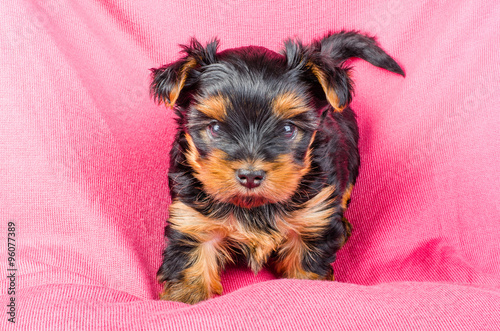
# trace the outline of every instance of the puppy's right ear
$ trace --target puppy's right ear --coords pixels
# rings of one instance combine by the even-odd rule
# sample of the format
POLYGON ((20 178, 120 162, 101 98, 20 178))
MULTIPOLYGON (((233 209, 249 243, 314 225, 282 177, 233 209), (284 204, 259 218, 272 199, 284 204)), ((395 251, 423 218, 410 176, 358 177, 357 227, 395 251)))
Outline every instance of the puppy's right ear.
POLYGON ((205 65, 216 62, 216 54, 219 41, 215 39, 204 47, 193 37, 189 45, 181 45, 185 55, 182 59, 155 69, 151 69, 152 73, 152 82, 150 88, 150 92, 155 101, 160 103, 162 102, 171 107, 176 105, 186 88, 194 84, 196 79, 195 78, 194 70, 205 65))
POLYGON ((151 94, 156 102, 160 103, 162 102, 171 107, 174 107, 186 83, 188 77, 191 70, 195 68, 198 65, 194 59, 186 58, 178 61, 155 69, 151 69, 153 80, 150 89, 151 94))

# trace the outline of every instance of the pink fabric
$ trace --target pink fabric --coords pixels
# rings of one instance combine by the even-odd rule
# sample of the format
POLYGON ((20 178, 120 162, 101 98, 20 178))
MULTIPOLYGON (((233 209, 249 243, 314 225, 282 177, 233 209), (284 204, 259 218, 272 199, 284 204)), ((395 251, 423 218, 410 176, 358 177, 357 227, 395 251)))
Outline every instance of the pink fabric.
POLYGON ((329 329, 435 329, 494 330, 500 325, 500 189, 499 117, 500 93, 500 6, 498 1, 355 1, 157 1, 34 1, 4 2, 0 7, 1 26, 0 117, 0 288, 1 300, 0 329, 143 329, 209 330, 232 329, 283 330, 329 329), (255 276, 244 268, 231 268, 223 274, 224 295, 194 306, 156 300, 159 287, 154 278, 164 245, 163 231, 169 203, 167 181, 168 149, 173 137, 174 124, 170 113, 150 100, 148 93, 149 69, 177 59, 180 44, 194 36, 204 42, 217 35, 225 48, 253 44, 279 50, 285 38, 296 35, 306 42, 340 28, 362 30, 376 35, 383 48, 406 69, 405 79, 354 59, 356 92, 352 106, 359 116, 362 169, 347 216, 354 226, 352 238, 340 253, 334 267, 338 282, 277 280, 266 270, 255 276), (15 295, 9 295, 8 222, 15 222, 15 295), (7 304, 15 297, 16 324, 8 323, 7 304))

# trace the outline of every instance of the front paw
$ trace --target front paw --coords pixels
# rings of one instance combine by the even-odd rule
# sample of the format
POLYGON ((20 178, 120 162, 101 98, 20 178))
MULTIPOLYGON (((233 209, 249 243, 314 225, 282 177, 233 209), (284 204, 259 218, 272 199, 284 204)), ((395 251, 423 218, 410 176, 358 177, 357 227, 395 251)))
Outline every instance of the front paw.
POLYGON ((180 279, 174 280, 167 280, 159 274, 157 279, 162 283, 163 289, 159 296, 161 300, 184 302, 184 303, 193 304, 206 300, 216 295, 222 294, 223 290, 218 273, 203 271, 203 269, 189 268, 183 271, 180 279))
POLYGON ((300 279, 309 280, 321 280, 334 281, 335 279, 333 269, 330 265, 326 272, 318 273, 310 271, 307 271, 301 267, 297 268, 289 268, 285 270, 281 266, 281 273, 284 278, 300 279))
POLYGON ((185 282, 165 282, 163 285, 163 290, 160 294, 160 298, 161 300, 182 302, 190 304, 195 304, 201 301, 207 300, 212 297, 212 294, 222 294, 222 286, 219 291, 215 293, 213 293, 203 286, 193 284, 189 284, 185 282))

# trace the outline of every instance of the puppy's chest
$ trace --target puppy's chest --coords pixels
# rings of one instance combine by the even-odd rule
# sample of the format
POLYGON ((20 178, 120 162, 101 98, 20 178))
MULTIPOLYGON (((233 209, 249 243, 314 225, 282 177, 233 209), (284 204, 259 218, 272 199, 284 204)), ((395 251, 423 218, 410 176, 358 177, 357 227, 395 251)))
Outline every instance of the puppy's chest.
POLYGON ((239 215, 231 214, 227 219, 220 221, 220 226, 227 227, 228 234, 227 239, 230 243, 238 246, 251 255, 251 253, 260 250, 265 250, 270 252, 276 249, 279 244, 285 240, 290 230, 287 223, 283 217, 277 214, 263 215, 253 215, 249 212, 244 215, 239 215))
POLYGON ((285 239, 290 229, 285 218, 275 213, 267 213, 267 216, 260 213, 251 214, 251 212, 239 213, 230 213, 223 217, 219 218, 206 216, 179 201, 174 201, 170 208, 170 226, 174 229, 188 236, 197 242, 202 245, 212 245, 222 249, 226 245, 228 249, 235 248, 252 251, 259 247, 273 250, 281 242, 285 239))
POLYGON ((283 246, 288 246, 292 242, 312 240, 321 235, 330 222, 332 216, 337 210, 339 204, 332 204, 331 196, 333 188, 327 187, 306 203, 295 210, 287 212, 281 211, 254 212, 250 211, 231 213, 222 218, 217 218, 205 216, 178 200, 173 202, 170 209, 170 219, 171 227, 195 240, 198 244, 210 249, 216 250, 227 256, 234 250, 239 250, 246 256, 252 269, 257 272, 272 253, 278 250, 283 246))

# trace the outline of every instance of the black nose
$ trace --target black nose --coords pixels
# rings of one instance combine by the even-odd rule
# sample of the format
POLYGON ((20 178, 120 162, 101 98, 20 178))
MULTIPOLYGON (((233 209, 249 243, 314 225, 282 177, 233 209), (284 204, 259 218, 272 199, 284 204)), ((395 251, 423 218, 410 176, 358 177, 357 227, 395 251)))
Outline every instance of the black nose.
POLYGON ((237 180, 238 180, 240 184, 250 189, 258 187, 262 182, 263 181, 265 176, 265 172, 262 170, 257 170, 239 169, 236 173, 237 180))

